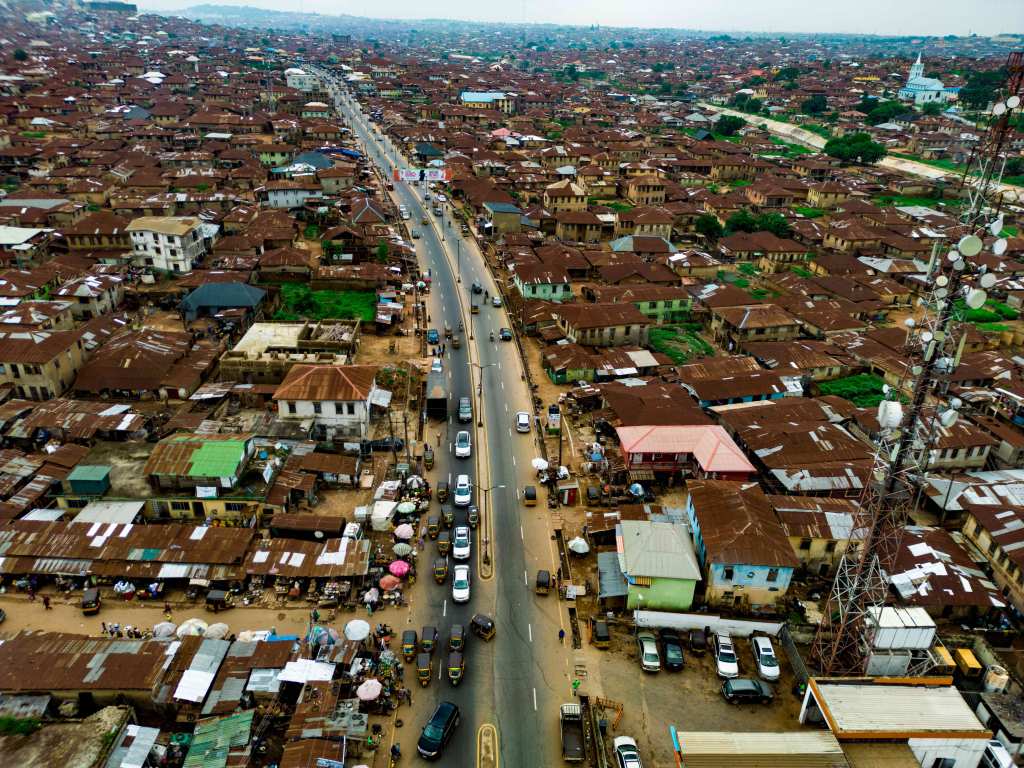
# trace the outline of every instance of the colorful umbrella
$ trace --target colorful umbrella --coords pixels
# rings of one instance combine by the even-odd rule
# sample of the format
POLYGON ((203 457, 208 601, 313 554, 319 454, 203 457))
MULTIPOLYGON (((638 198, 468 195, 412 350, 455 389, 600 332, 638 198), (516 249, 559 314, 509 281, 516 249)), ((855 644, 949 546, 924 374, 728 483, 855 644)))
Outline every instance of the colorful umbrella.
POLYGON ((410 569, 410 565, 404 561, 400 560, 396 560, 389 565, 388 570, 393 575, 400 578, 406 575, 410 569))
POLYGON ((549 464, 545 459, 539 457, 532 460, 532 466, 535 470, 539 471, 543 471, 548 468, 549 464))
POLYGON ((202 636, 208 628, 207 623, 197 618, 191 618, 182 623, 177 629, 176 634, 179 639, 188 636, 202 636))
POLYGON ((411 545, 405 542, 398 542, 393 546, 392 550, 394 554, 400 557, 405 557, 411 554, 413 548, 411 545))
POLYGON ((372 701, 377 699, 382 694, 383 686, 377 679, 369 678, 359 685, 356 691, 357 698, 362 701, 372 701))
POLYGON ((177 625, 172 622, 165 621, 154 625, 152 632, 154 638, 169 638, 174 637, 177 625))
POLYGON ((404 540, 408 540, 412 538, 415 532, 413 527, 407 523, 403 523, 395 528, 394 535, 397 539, 404 540))
POLYGON ((397 512, 400 514, 410 514, 415 512, 417 508, 416 502, 406 501, 401 503, 397 507, 397 512))
POLYGON ((401 582, 395 575, 387 574, 380 579, 379 584, 380 588, 386 591, 392 590, 401 582))

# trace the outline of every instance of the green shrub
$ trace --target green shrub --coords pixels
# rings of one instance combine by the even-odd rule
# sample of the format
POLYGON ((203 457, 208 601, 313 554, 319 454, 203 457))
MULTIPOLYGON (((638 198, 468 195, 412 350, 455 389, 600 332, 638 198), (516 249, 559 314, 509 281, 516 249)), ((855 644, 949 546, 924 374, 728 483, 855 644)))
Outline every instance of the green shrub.
POLYGON ((823 382, 818 385, 819 391, 824 395, 835 395, 849 400, 859 407, 875 407, 883 398, 882 387, 884 383, 882 378, 872 374, 858 374, 827 382, 823 382))

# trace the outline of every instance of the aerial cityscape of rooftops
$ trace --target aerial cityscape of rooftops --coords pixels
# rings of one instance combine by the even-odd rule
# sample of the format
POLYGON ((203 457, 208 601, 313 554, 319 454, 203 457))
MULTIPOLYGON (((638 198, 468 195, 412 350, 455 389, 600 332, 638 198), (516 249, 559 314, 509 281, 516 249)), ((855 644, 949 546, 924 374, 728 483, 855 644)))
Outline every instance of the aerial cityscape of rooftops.
MULTIPOLYGON (((155 11, 118 0, 0 0, 0 767, 35 768, 390 768, 433 761, 457 768, 654 767, 1007 768, 1024 763, 1024 4, 978 3, 860 3, 870 35, 838 0, 702 3, 701 30, 603 26, 627 6, 607 2, 485 9, 497 22, 458 21, 462 0, 441 0, 419 21, 402 0, 356 10, 394 19, 219 4, 155 11), (834 10, 832 27, 801 31, 834 10)), ((639 2, 635 24, 658 18, 663 4, 639 2)))

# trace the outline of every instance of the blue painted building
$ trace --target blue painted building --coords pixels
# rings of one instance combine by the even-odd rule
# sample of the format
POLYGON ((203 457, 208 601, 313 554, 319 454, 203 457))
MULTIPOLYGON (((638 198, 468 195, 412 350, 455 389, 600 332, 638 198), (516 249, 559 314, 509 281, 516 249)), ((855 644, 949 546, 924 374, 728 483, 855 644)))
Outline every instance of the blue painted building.
POLYGON ((689 495, 686 509, 697 555, 705 574, 705 602, 712 607, 768 612, 774 609, 777 601, 786 594, 795 569, 799 564, 782 523, 775 514, 763 492, 757 484, 715 480, 692 480, 688 482, 689 495))

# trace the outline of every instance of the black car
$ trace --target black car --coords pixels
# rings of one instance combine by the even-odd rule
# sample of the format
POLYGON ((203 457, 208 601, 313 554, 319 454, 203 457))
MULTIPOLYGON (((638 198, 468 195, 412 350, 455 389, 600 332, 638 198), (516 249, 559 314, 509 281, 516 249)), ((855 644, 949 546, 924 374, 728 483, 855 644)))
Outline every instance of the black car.
POLYGON ((500 339, 503 341, 513 341, 513 335, 511 329, 505 327, 501 327, 499 333, 500 339))
POLYGON ((471 286, 471 290, 473 294, 481 294, 483 291, 483 287, 479 281, 474 281, 471 286))
POLYGON ((726 680, 722 686, 722 693, 725 699, 731 704, 750 703, 757 703, 768 704, 773 700, 774 694, 771 688, 765 683, 758 679, 752 678, 732 678, 726 680))
POLYGON ((684 666, 684 659, 682 642, 677 632, 670 629, 663 629, 660 633, 660 638, 662 646, 664 658, 664 666, 666 670, 673 671, 681 671, 684 666))
POLYGON ((691 629, 689 632, 689 647, 691 652, 695 655, 704 655, 707 649, 708 644, 705 630, 701 629, 691 629))
POLYGON ((404 449, 404 441, 400 438, 389 437, 368 442, 370 450, 374 452, 396 452, 404 449))
POLYGON ((430 760, 439 758, 442 754, 445 747, 450 740, 460 720, 460 712, 458 706, 452 702, 442 701, 438 706, 422 730, 417 746, 418 753, 424 758, 430 760))

